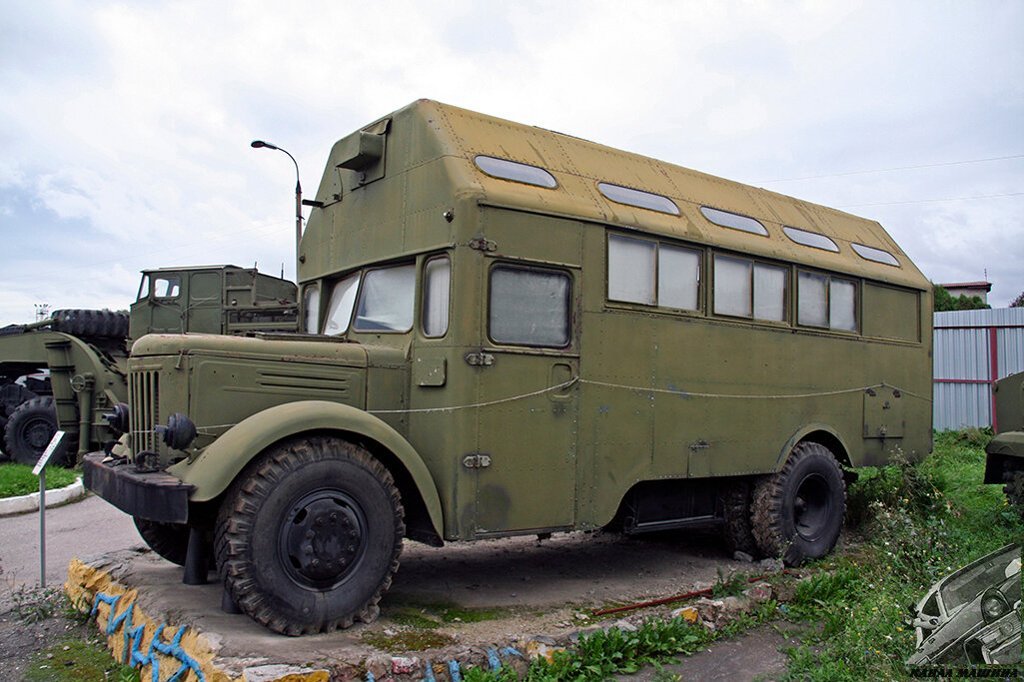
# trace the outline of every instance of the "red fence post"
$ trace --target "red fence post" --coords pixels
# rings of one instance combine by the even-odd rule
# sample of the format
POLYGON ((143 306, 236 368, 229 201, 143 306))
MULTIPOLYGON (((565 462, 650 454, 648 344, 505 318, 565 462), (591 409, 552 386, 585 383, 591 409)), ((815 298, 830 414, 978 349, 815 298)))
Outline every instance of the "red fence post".
POLYGON ((999 376, 999 365, 997 335, 997 327, 988 327, 989 341, 989 351, 990 407, 993 432, 998 433, 998 427, 996 409, 996 398, 994 390, 994 385, 999 376))

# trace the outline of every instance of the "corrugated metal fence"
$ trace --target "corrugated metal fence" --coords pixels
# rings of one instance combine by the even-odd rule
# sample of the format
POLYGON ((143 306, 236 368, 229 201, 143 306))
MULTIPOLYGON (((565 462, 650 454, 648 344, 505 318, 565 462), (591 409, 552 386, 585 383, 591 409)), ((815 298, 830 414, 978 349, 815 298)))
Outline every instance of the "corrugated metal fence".
POLYGON ((942 430, 991 426, 993 418, 991 385, 996 380, 1024 370, 1024 308, 940 312, 934 314, 934 393, 933 416, 935 429, 942 430))

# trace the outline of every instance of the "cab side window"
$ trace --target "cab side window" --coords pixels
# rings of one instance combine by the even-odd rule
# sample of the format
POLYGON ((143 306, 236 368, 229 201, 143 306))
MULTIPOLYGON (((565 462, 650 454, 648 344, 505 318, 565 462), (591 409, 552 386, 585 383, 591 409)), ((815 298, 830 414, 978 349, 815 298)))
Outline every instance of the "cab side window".
POLYGON ((153 293, 156 298, 176 298, 180 292, 180 278, 176 277, 156 277, 153 281, 153 293))
POLYGON ((489 334, 492 340, 497 343, 522 346, 563 348, 569 345, 571 336, 570 314, 571 300, 571 280, 567 273, 555 270, 507 265, 495 265, 490 273, 489 316, 489 334))

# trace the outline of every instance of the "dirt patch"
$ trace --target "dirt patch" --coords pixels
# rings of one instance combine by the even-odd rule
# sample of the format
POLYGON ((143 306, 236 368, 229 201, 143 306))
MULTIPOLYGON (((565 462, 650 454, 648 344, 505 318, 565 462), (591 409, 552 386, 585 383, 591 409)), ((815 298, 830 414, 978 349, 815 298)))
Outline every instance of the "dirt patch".
MULTIPOLYGON (((23 680, 31 665, 37 664, 35 660, 45 650, 66 640, 77 640, 96 639, 96 627, 64 611, 59 595, 36 593, 34 597, 32 591, 21 591, 17 594, 7 589, 0 601, 0 680, 23 680), (37 604, 30 603, 38 597, 37 604)), ((55 665, 65 665, 64 661, 58 661, 55 665)))

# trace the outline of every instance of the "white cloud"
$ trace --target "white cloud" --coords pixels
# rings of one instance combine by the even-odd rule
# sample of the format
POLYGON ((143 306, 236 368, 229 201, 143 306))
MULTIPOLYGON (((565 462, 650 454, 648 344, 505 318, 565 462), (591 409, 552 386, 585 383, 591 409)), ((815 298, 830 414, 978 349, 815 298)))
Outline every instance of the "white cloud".
MULTIPOLYGON (((1024 7, 1011 1, 935 5, 929 2, 521 2, 239 3, 76 3, 45 1, 8 8, 0 40, 0 145, 0 228, 11 246, 0 267, 0 321, 26 318, 33 296, 63 307, 66 298, 98 306, 123 307, 134 294, 137 269, 153 266, 218 262, 253 263, 292 275, 292 164, 280 154, 248 148, 251 138, 266 138, 290 150, 299 162, 307 190, 316 186, 331 142, 359 126, 418 97, 427 97, 603 142, 747 182, 1020 153, 1018 128, 1024 108, 1024 53, 1017 35, 1024 7), (50 251, 75 254, 74 262, 28 264, 18 247, 38 249, 37 239, 59 235, 50 251)), ((997 303, 1009 301, 1024 285, 1016 267, 1024 237, 1024 201, 1020 198, 849 209, 880 218, 932 279, 981 278, 987 267, 997 303)), ((1020 191, 1023 164, 1019 161, 771 184, 772 189, 837 206, 1020 191)))

